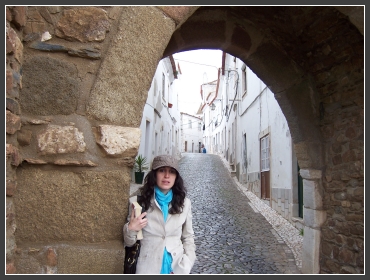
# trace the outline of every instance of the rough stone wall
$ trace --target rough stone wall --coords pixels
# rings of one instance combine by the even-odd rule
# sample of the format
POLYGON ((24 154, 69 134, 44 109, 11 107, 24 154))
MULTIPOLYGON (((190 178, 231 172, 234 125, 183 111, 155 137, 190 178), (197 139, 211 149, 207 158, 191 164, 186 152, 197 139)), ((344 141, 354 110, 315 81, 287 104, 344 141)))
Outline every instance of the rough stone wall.
POLYGON ((7 104, 6 119, 7 220, 6 255, 7 273, 122 273, 123 261, 122 227, 127 217, 130 174, 140 141, 141 132, 139 128, 143 108, 153 75, 167 43, 178 21, 188 16, 196 8, 142 7, 85 7, 33 6, 25 7, 7 6, 6 39, 7 64, 6 83, 7 104))
MULTIPOLYGON (((354 21, 359 30, 352 27, 344 15, 337 12, 322 14, 315 13, 315 16, 326 19, 308 27, 306 40, 314 42, 307 53, 309 59, 301 62, 311 69, 320 97, 318 109, 318 120, 324 144, 323 149, 325 165, 322 174, 310 174, 304 178, 304 195, 313 197, 304 207, 322 209, 325 213, 325 221, 314 220, 311 224, 321 224, 320 273, 364 273, 364 148, 364 39, 360 32, 363 30, 355 19, 361 18, 361 12, 358 7, 348 8, 348 20, 354 21), (325 30, 329 19, 331 28, 327 30, 326 37, 322 37, 316 30, 325 30), (358 10, 358 18, 352 14, 358 10)), ((305 214, 311 219, 313 218, 305 208, 305 214)))
POLYGON ((324 7, 320 6, 304 7, 300 6, 290 7, 253 7, 249 6, 233 7, 206 7, 202 6, 179 28, 175 31, 164 53, 169 54, 176 51, 203 48, 219 48, 243 60, 264 82, 274 94, 288 122, 303 180, 304 196, 304 236, 302 273, 364 273, 364 179, 364 133, 364 36, 364 7, 324 7))
POLYGON ((17 188, 17 181, 16 170, 22 161, 17 140, 17 132, 21 127, 21 120, 20 116, 21 112, 20 106, 18 101, 22 85, 21 70, 23 59, 23 55, 22 30, 26 24, 27 19, 26 14, 27 8, 23 7, 14 7, 11 9, 6 8, 6 273, 12 274, 16 273, 15 256, 17 247, 15 237, 16 223, 15 216, 14 198, 17 188))
POLYGON ((301 167, 305 193, 305 220, 303 265, 321 273, 364 273, 364 136, 363 29, 356 9, 341 7, 342 15, 334 7, 314 8, 298 8, 289 15, 285 9, 272 7, 240 8, 231 11, 236 20, 222 11, 213 14, 213 8, 202 7, 204 12, 183 29, 183 37, 176 34, 185 20, 190 19, 197 7, 108 7, 6 6, 6 273, 122 273, 123 249, 120 231, 127 214, 126 202, 129 192, 130 173, 138 146, 140 134, 138 128, 147 92, 158 62, 162 56, 181 49, 188 36, 194 41, 186 47, 213 46, 235 54, 253 68, 276 93, 292 132, 297 157, 301 167), (258 25, 263 30, 271 30, 270 36, 263 36, 257 32, 258 25), (245 17, 255 25, 246 24, 245 17))

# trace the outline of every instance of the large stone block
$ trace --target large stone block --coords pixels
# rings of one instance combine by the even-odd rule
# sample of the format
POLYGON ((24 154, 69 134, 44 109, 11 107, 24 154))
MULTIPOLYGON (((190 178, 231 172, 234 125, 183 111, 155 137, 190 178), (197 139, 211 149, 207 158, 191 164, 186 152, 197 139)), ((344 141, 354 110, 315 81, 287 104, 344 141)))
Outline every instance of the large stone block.
POLYGON ((169 16, 178 24, 180 23, 189 17, 198 7, 196 6, 159 6, 157 7, 163 11, 163 12, 169 16))
POLYGON ((322 172, 321 170, 309 169, 300 169, 300 174, 303 179, 313 180, 317 179, 321 179, 322 177, 322 172))
POLYGON ((318 229, 323 225, 326 220, 327 214, 326 216, 326 211, 318 210, 313 210, 309 208, 304 207, 304 221, 305 225, 310 227, 313 228, 318 229))
POLYGON ((318 209, 318 210, 322 209, 323 205, 323 193, 322 189, 319 184, 319 182, 315 181, 305 180, 304 178, 303 183, 303 194, 304 204, 306 208, 315 209, 313 210, 318 209))
POLYGON ((22 79, 23 83, 23 88, 20 95, 20 102, 23 112, 38 115, 58 115, 56 114, 66 115, 74 113, 76 109, 79 96, 79 81, 77 69, 73 64, 46 56, 35 56, 25 62, 23 66, 23 75, 22 79))
POLYGON ((124 247, 122 242, 117 241, 115 242, 105 243, 98 246, 72 246, 70 247, 64 246, 58 250, 59 255, 58 258, 58 268, 57 272, 63 274, 123 274, 124 247))
POLYGON ((305 226, 304 229, 304 237, 302 255, 302 274, 317 274, 320 272, 319 257, 320 246, 317 246, 317 244, 320 244, 321 235, 321 231, 305 226))
POLYGON ((18 274, 121 274, 123 271, 124 247, 122 241, 111 241, 98 244, 79 245, 66 243, 62 244, 52 244, 48 245, 42 244, 29 244, 18 248, 18 252, 15 262, 18 274))
POLYGON ((163 51, 169 40, 175 27, 175 22, 170 18, 163 15, 162 11, 154 7, 150 7, 138 6, 140 7, 127 6, 123 10, 115 38, 111 42, 110 47, 102 63, 100 71, 91 93, 87 106, 87 115, 95 119, 123 126, 132 127, 138 127, 141 122, 143 109, 147 96, 157 65, 163 54, 163 51))
POLYGON ((100 125, 97 130, 98 133, 97 138, 97 142, 104 150, 109 156, 116 157, 130 157, 134 158, 137 154, 140 143, 141 132, 140 128, 123 127, 119 126, 107 125, 100 125))
POLYGON ((109 32, 110 26, 110 21, 109 23, 107 12, 103 9, 95 7, 78 7, 72 9, 64 10, 57 24, 56 32, 56 36, 72 41, 86 42, 90 42, 95 41, 99 42, 104 40, 107 32, 109 32))
POLYGON ((14 114, 7 110, 6 111, 6 133, 9 134, 13 134, 19 130, 20 130, 21 126, 21 121, 20 117, 14 114))
POLYGON ((49 125, 46 130, 37 136, 39 152, 43 155, 48 154, 62 154, 69 153, 84 152, 86 147, 86 142, 85 144, 83 133, 79 131, 76 127, 72 126, 67 126, 49 125))
POLYGON ((7 47, 7 53, 11 53, 14 54, 14 58, 20 63, 24 62, 23 61, 23 45, 20 39, 14 29, 10 27, 10 26, 7 22, 6 26, 7 40, 6 49, 7 47))
POLYGON ((45 170, 35 167, 19 170, 17 174, 18 181, 17 192, 14 196, 14 202, 17 215, 17 224, 16 239, 19 244, 26 242, 49 242, 70 241, 94 243, 109 240, 122 240, 122 229, 127 217, 130 174, 128 169, 100 172, 96 171, 81 171, 71 172, 56 170, 45 170))

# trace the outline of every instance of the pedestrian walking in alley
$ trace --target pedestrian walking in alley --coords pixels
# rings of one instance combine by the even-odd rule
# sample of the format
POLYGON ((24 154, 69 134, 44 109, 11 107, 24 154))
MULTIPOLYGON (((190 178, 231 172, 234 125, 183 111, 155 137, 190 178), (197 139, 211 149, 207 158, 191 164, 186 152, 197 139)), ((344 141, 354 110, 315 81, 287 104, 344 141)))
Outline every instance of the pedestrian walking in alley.
POLYGON ((137 234, 141 229, 143 236, 141 240, 141 248, 136 269, 136 274, 189 274, 196 260, 194 234, 192 223, 192 215, 191 202, 187 195, 187 190, 184 185, 184 182, 179 172, 178 162, 174 157, 167 155, 162 155, 154 158, 151 169, 144 179, 144 185, 139 189, 139 193, 142 197, 142 207, 147 210, 136 218, 131 204, 137 199, 137 196, 131 197, 129 201, 129 209, 128 222, 123 226, 124 246, 133 246, 137 239, 137 234))
POLYGON ((206 149, 204 145, 202 145, 202 153, 206 153, 206 149))

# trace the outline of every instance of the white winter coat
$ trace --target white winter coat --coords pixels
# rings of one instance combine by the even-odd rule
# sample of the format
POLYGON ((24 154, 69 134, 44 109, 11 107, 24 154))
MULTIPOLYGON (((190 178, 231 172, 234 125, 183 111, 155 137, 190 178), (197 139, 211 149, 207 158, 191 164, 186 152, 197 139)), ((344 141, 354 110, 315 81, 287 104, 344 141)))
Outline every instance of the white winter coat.
MULTIPOLYGON (((153 195, 151 202, 153 206, 148 210, 146 216, 148 220, 147 226, 142 229, 143 235, 141 242, 141 249, 136 269, 136 274, 159 274, 161 270, 164 247, 172 256, 172 268, 174 274, 189 274, 193 266, 196 259, 194 238, 194 234, 192 226, 192 220, 191 201, 185 197, 183 212, 180 214, 168 214, 166 223, 164 222, 163 213, 153 195)), ((136 241, 137 232, 128 230, 128 222, 123 226, 124 246, 132 246, 136 241)), ((131 203, 138 198, 134 195, 130 200, 128 220, 130 219, 132 210, 131 203)))

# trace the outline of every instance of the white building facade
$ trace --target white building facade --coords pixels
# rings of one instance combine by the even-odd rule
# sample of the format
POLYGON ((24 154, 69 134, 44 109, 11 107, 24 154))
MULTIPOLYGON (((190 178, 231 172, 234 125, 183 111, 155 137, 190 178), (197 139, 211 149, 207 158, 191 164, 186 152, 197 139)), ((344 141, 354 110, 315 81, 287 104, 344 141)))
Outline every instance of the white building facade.
POLYGON ((182 112, 181 113, 181 141, 182 145, 181 152, 186 153, 199 153, 201 148, 202 142, 203 122, 201 117, 192 115, 182 112))
MULTIPOLYGON (((141 139, 138 154, 147 158, 148 167, 155 156, 164 154, 173 156, 177 158, 181 156, 180 151, 181 147, 180 140, 180 113, 178 109, 178 77, 179 73, 177 70, 172 55, 163 59, 159 62, 149 90, 144 108, 140 127, 141 131, 141 139)), ((131 177, 134 182, 134 170, 131 177)))
POLYGON ((214 152, 212 143, 213 133, 213 129, 217 123, 214 112, 215 106, 211 104, 216 98, 218 90, 220 79, 215 80, 217 81, 212 81, 201 85, 201 90, 200 94, 202 102, 201 106, 201 110, 202 118, 204 123, 203 140, 203 144, 207 151, 214 152))
POLYGON ((272 208, 298 228, 303 228, 303 190, 296 157, 294 153, 290 131, 286 120, 273 94, 261 80, 239 59, 228 54, 224 53, 223 67, 220 71, 215 93, 203 98, 203 104, 202 111, 205 124, 205 130, 203 134, 203 141, 207 148, 207 152, 221 155, 230 165, 233 175, 252 192, 272 208))

